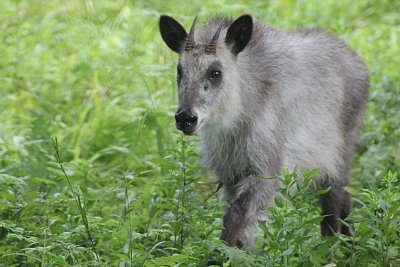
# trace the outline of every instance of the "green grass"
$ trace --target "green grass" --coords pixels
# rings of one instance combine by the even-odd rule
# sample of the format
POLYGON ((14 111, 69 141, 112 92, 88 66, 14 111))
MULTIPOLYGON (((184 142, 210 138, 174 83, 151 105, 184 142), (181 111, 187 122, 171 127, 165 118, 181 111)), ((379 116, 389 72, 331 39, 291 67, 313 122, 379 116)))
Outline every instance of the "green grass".
POLYGON ((398 1, 236 1, 234 5, 226 1, 107 1, 44 1, 2 0, 0 4, 0 257, 0 266, 202 266, 213 254, 215 247, 222 252, 214 257, 227 261, 224 266, 379 266, 400 266, 400 184, 396 173, 400 173, 400 55, 400 5, 398 1), (349 189, 353 195, 354 211, 351 217, 355 223, 352 237, 320 238, 319 233, 319 214, 315 196, 318 192, 303 193, 312 182, 313 173, 306 175, 309 179, 300 182, 295 174, 288 172, 281 177, 286 185, 296 183, 300 190, 297 194, 283 189, 276 208, 270 209, 270 222, 266 225, 260 222, 262 230, 257 238, 256 249, 250 253, 223 245, 217 238, 220 229, 224 205, 214 193, 218 186, 208 180, 208 173, 199 166, 196 138, 183 136, 174 129, 173 115, 176 108, 175 67, 177 57, 162 41, 158 32, 159 14, 171 14, 188 27, 196 14, 200 21, 213 14, 223 14, 235 17, 244 13, 252 14, 256 19, 285 30, 307 27, 319 27, 345 40, 365 61, 371 73, 371 94, 359 147, 353 169, 353 186, 349 189))

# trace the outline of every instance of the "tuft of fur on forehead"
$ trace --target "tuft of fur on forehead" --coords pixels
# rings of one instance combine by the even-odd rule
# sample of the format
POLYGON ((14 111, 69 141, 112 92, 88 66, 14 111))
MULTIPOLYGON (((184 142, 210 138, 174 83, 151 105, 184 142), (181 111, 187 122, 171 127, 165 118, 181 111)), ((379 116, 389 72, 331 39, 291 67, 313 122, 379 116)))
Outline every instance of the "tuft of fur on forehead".
MULTIPOLYGON (((217 51, 219 50, 226 49, 226 42, 225 38, 229 27, 235 21, 231 18, 220 16, 211 17, 204 21, 199 20, 194 33, 195 46, 193 50, 188 52, 182 51, 182 53, 190 54, 195 57, 204 56, 207 45, 209 45, 214 35, 219 28, 221 28, 217 44, 217 51)), ((260 61, 255 58, 264 55, 273 62, 277 54, 273 53, 269 55, 265 55, 268 43, 264 42, 267 40, 273 40, 275 35, 280 33, 280 31, 274 28, 265 25, 265 24, 255 21, 253 25, 251 38, 241 54, 245 54, 250 59, 260 61)))
MULTIPOLYGON (((195 31, 195 40, 200 44, 201 44, 205 45, 210 43, 212 38, 214 34, 218 29, 220 26, 226 33, 226 29, 232 24, 233 20, 225 17, 214 17, 203 23, 201 23, 201 25, 198 30, 195 31)), ((221 33, 220 35, 220 39, 225 35, 221 33)))
MULTIPOLYGON (((195 46, 194 51, 196 51, 195 55, 203 54, 205 48, 211 41, 213 37, 216 32, 221 26, 221 32, 219 36, 218 43, 218 47, 222 47, 222 45, 225 45, 225 38, 228 27, 235 21, 231 18, 220 16, 210 18, 204 22, 198 21, 198 29, 196 29, 194 34, 195 46)), ((260 23, 256 22, 253 27, 253 31, 251 40, 247 45, 245 49, 251 49, 255 47, 260 44, 263 40, 264 35, 266 26, 260 23)))

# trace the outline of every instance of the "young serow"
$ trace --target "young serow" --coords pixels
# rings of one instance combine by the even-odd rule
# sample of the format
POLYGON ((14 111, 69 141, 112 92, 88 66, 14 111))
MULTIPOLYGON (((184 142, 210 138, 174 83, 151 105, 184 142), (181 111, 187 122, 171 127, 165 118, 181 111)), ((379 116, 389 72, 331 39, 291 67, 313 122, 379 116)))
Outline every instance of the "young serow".
POLYGON ((285 32, 253 22, 252 16, 244 15, 235 20, 217 17, 197 29, 195 19, 188 34, 183 26, 171 17, 162 15, 159 24, 162 38, 171 49, 179 54, 177 73, 179 106, 175 115, 177 129, 186 134, 197 134, 200 139, 203 162, 218 178, 223 184, 222 190, 223 198, 229 204, 223 219, 223 229, 220 238, 231 246, 252 248, 254 232, 257 228, 257 222, 266 206, 272 205, 279 183, 278 179, 262 179, 258 177, 277 177, 283 168, 293 169, 297 165, 301 169, 320 169, 317 179, 320 186, 332 188, 319 198, 324 217, 321 223, 321 234, 327 237, 338 232, 349 235, 349 228, 340 222, 348 216, 351 210, 351 200, 345 188, 349 183, 350 166, 360 127, 369 89, 369 73, 359 57, 341 41, 323 32, 314 30, 306 31, 285 32))

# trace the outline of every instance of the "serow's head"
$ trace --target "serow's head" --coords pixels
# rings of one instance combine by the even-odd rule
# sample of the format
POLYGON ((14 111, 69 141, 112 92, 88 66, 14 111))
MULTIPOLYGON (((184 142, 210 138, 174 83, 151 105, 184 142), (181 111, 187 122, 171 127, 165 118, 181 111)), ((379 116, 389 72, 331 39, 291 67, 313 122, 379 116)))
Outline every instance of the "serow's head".
POLYGON ((179 54, 179 61, 177 67, 177 76, 179 107, 175 115, 177 129, 186 134, 193 134, 205 125, 226 125, 232 117, 232 111, 238 103, 238 96, 233 90, 237 72, 234 66, 237 57, 245 48, 251 38, 253 27, 252 16, 245 15, 232 22, 220 21, 202 28, 199 33, 195 33, 196 16, 188 34, 183 26, 170 16, 162 15, 159 24, 161 36, 168 47, 179 54))

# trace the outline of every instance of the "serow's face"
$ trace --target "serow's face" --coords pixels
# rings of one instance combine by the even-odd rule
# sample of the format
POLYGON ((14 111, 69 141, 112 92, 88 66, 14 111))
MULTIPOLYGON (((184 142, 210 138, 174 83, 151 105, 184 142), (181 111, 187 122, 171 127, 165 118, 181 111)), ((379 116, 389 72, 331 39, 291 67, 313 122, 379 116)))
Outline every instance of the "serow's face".
POLYGON ((214 112, 214 107, 218 102, 219 94, 223 88, 223 71, 221 63, 215 57, 205 55, 195 56, 192 54, 181 56, 180 61, 177 67, 178 96, 179 102, 179 106, 175 115, 177 129, 186 134, 192 134, 204 124, 207 122, 210 116, 219 117, 214 112))
POLYGON ((185 30, 179 23, 169 16, 161 16, 160 21, 160 30, 162 38, 169 47, 180 55, 177 67, 177 76, 179 105, 175 115, 177 129, 186 134, 193 134, 210 121, 217 122, 224 119, 224 112, 226 109, 221 108, 229 98, 228 85, 229 81, 224 72, 224 66, 223 62, 230 62, 225 58, 236 59, 237 55, 242 51, 250 40, 252 32, 252 20, 250 16, 246 15, 234 21, 228 28, 224 40, 219 40, 220 33, 222 29, 222 25, 218 26, 207 43, 195 43, 194 36, 195 20, 188 34, 185 30))

